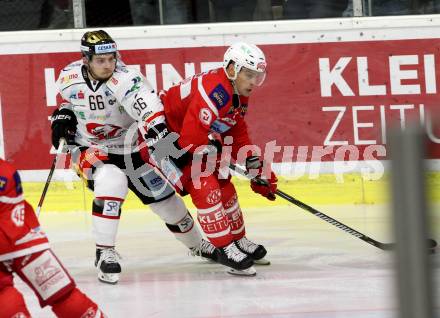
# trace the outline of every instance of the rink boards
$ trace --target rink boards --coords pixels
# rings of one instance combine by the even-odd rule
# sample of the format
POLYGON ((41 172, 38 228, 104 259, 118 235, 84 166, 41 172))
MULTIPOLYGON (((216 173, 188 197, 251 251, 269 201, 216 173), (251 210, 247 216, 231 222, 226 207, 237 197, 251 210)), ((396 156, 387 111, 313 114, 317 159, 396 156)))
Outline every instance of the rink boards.
MULTIPOLYGON (((303 177, 296 179, 281 177, 278 184, 279 189, 308 204, 378 204, 389 203, 389 184, 387 175, 377 180, 367 179, 358 174, 345 174, 341 183, 333 174, 322 174, 317 178, 303 177)), ((93 195, 85 186, 82 181, 55 181, 51 183, 44 202, 43 211, 47 212, 52 211, 58 212, 67 211, 90 211, 93 195)), ((233 181, 236 187, 242 207, 258 207, 288 205, 291 204, 281 198, 273 202, 267 200, 252 192, 248 181, 234 177, 233 181)), ((429 197, 432 202, 440 202, 440 173, 429 171, 427 179, 429 197)), ((33 206, 37 205, 44 186, 44 182, 24 182, 24 188, 26 196, 33 206)), ((123 206, 123 210, 132 210, 143 209, 142 203, 130 192, 123 206)), ((193 208, 190 198, 186 195, 185 200, 188 207, 193 208)))

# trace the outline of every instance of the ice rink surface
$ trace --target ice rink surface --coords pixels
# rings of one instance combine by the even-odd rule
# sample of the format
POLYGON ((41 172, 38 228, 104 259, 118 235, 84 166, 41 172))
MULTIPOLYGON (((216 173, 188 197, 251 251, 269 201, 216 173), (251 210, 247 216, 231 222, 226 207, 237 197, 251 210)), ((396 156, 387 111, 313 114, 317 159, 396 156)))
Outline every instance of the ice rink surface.
MULTIPOLYGON (((41 221, 51 241, 53 249, 70 272, 81 289, 97 302, 109 317, 165 317, 212 318, 216 317, 339 318, 385 318, 396 317, 396 309, 393 253, 382 251, 293 206, 244 209, 248 238, 265 245, 268 250, 267 258, 273 263, 269 266, 257 266, 257 277, 238 277, 227 274, 222 266, 189 256, 187 251, 171 234, 160 220, 148 210, 142 211, 124 211, 119 229, 117 249, 123 257, 121 279, 117 285, 109 285, 98 282, 93 264, 95 251, 91 230, 91 216, 84 212, 42 212, 41 221)), ((339 205, 335 206, 315 206, 325 213, 377 240, 387 242, 391 241, 389 213, 385 206, 363 205, 339 205)), ((29 288, 16 279, 19 288, 24 294, 33 317, 54 317, 49 308, 40 309, 37 300, 29 288)), ((433 256, 435 289, 439 291, 440 252, 433 256)))

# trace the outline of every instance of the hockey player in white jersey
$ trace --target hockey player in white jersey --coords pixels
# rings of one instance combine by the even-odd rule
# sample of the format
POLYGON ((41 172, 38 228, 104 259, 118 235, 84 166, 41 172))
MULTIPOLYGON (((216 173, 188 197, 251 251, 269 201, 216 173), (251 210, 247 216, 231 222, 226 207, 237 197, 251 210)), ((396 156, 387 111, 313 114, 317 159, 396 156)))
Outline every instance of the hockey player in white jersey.
POLYGON ((165 122, 162 104, 156 93, 141 73, 123 65, 115 42, 104 30, 85 32, 81 40, 82 59, 67 65, 61 72, 57 82, 59 92, 63 100, 60 106, 52 115, 52 144, 58 148, 60 138, 64 138, 71 147, 73 165, 77 173, 87 180, 87 185, 94 193, 92 217, 93 230, 96 242, 96 265, 99 280, 108 283, 118 283, 121 268, 119 261, 120 256, 115 249, 117 231, 123 203, 129 189, 134 192, 141 201, 152 209, 163 220, 179 241, 189 248, 193 255, 197 254, 209 259, 215 260, 216 255, 214 246, 203 239, 199 230, 181 199, 174 191, 153 169, 146 165, 146 159, 139 146, 138 129, 144 132, 157 125, 165 122))

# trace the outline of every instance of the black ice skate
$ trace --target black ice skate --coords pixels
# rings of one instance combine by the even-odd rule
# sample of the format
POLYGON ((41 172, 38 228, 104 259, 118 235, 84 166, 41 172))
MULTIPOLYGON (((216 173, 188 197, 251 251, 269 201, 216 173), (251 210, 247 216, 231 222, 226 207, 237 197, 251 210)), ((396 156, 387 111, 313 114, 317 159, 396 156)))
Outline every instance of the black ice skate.
POLYGON ((203 239, 202 239, 199 245, 190 249, 190 254, 193 256, 199 256, 207 260, 217 262, 217 252, 215 246, 208 241, 203 239))
POLYGON ((255 264, 260 265, 270 265, 270 261, 269 261, 263 258, 267 253, 266 249, 261 245, 256 244, 249 240, 245 237, 244 237, 239 240, 235 241, 238 248, 243 252, 250 256, 251 256, 254 261, 255 264))
POLYGON ((239 250, 234 241, 230 243, 230 244, 224 247, 216 249, 218 258, 217 260, 219 263, 228 267, 227 271, 229 274, 245 276, 255 276, 256 272, 253 266, 253 260, 251 257, 239 250))
POLYGON ((96 256, 95 265, 98 270, 98 279, 102 282, 112 284, 116 284, 119 279, 119 274, 121 271, 121 267, 119 263, 121 257, 113 247, 111 248, 102 248, 96 249, 96 256))

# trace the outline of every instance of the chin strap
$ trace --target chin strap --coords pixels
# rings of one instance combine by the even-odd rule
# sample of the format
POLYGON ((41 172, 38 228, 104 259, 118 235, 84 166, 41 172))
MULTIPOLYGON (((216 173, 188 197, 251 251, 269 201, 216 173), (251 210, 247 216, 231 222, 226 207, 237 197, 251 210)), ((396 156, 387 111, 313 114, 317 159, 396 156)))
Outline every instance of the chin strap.
POLYGON ((235 81, 231 80, 231 83, 233 87, 234 92, 232 98, 232 105, 234 109, 241 107, 241 104, 237 87, 236 86, 235 81))

